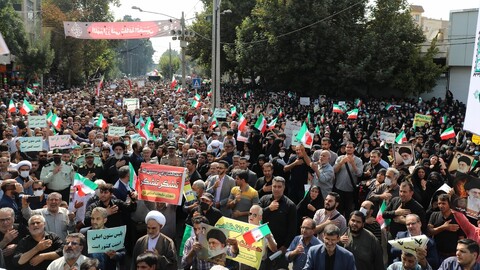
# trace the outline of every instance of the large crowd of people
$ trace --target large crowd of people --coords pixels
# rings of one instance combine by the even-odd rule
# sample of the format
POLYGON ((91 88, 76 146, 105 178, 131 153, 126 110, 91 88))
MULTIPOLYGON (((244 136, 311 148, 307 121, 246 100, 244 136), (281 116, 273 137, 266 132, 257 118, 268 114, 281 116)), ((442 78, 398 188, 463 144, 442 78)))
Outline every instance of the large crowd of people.
POLYGON ((429 100, 389 98, 340 99, 321 96, 301 100, 301 93, 254 90, 226 85, 221 92, 221 108, 212 109, 210 91, 205 87, 195 90, 145 81, 132 84, 125 79, 105 83, 102 89, 77 88, 51 93, 36 89, 32 93, 16 87, 0 92, 0 268, 15 269, 253 269, 237 262, 239 240, 207 233, 208 245, 224 247, 227 256, 216 256, 210 259, 200 259, 202 224, 215 225, 222 216, 255 225, 268 224, 271 233, 262 239, 265 248, 260 269, 470 269, 480 269, 477 212, 467 215, 465 202, 473 204, 480 196, 480 148, 472 134, 462 129, 466 106, 448 96, 429 100), (195 198, 180 205, 139 200, 137 192, 129 183, 132 174, 129 163, 136 174, 144 163, 184 167, 195 198), (88 253, 87 232, 126 225, 125 248, 102 253, 88 253), (77 173, 98 185, 96 192, 82 196, 72 186, 77 173), (381 133, 405 134, 402 142, 412 146, 396 153, 394 147, 381 133), (23 137, 42 137, 42 151, 21 151, 23 137), (301 123, 307 125, 313 140, 311 146, 294 142, 301 123), (49 138, 58 134, 71 136, 68 149, 50 148, 49 138), (387 241, 405 238, 404 243, 413 237, 422 240, 420 245, 403 249, 387 241), (46 127, 29 127, 28 116, 48 115, 46 127), (125 127, 126 135, 110 135, 106 126, 125 127), (179 251, 186 224, 193 227, 193 233, 179 251), (430 123, 414 123, 415 114, 429 115, 430 123), (441 134, 451 126, 456 134, 443 140, 441 134), (137 104, 126 104, 124 99, 139 99, 137 104), (345 112, 358 109, 353 119, 345 112), (460 178, 465 180, 460 189, 457 184, 460 178), (263 128, 257 125, 263 117, 263 128))

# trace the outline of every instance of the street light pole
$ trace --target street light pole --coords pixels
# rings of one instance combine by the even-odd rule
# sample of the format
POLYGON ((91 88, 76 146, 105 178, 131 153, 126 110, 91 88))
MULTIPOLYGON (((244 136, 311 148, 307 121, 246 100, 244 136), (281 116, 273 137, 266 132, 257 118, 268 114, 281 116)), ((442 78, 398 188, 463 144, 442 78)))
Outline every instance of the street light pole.
POLYGON ((220 106, 220 98, 221 100, 220 91, 220 28, 220 12, 219 14, 221 0, 213 0, 213 13, 212 20, 213 18, 212 27, 212 89, 213 95, 212 110, 220 106))
POLYGON ((182 37, 180 41, 181 53, 182 57, 181 62, 182 60, 182 88, 185 89, 186 89, 186 66, 185 51, 187 46, 187 42, 185 38, 186 37, 185 32, 185 25, 184 12, 182 12, 181 23, 182 31, 181 35, 182 37))

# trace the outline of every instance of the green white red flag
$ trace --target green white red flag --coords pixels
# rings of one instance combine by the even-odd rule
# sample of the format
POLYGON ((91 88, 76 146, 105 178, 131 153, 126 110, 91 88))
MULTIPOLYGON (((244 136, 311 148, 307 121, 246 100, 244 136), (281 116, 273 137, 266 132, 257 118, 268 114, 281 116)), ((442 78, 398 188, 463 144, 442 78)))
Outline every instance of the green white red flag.
POLYGON ((197 92, 197 94, 195 94, 194 98, 193 96, 194 100, 199 101, 201 101, 201 94, 200 96, 197 92))
POLYGON ((439 122, 440 124, 444 124, 447 123, 447 116, 445 115, 441 117, 440 116, 439 122))
POLYGON ((359 110, 358 109, 354 109, 348 112, 347 113, 348 116, 347 119, 356 119, 358 118, 358 114, 359 110))
POLYGON ((201 106, 201 102, 197 101, 198 100, 193 100, 191 104, 191 107, 196 108, 196 109, 200 107, 201 106))
POLYGON ((179 122, 178 127, 179 127, 185 130, 187 129, 187 126, 182 117, 179 122))
POLYGON ((210 89, 207 93, 207 97, 211 97, 213 93, 212 89, 210 89))
POLYGON ((17 109, 16 108, 14 103, 13 100, 10 100, 8 108, 8 111, 11 113, 15 113, 17 109))
POLYGON ((246 130, 247 126, 247 120, 240 112, 239 116, 238 125, 238 130, 242 131, 243 133, 246 130))
POLYGON ((55 114, 52 114, 51 119, 50 117, 50 122, 52 125, 56 130, 60 130, 61 128, 62 123, 63 123, 62 119, 55 114))
POLYGON ((154 123, 149 116, 148 118, 147 116, 147 121, 145 125, 148 129, 149 131, 153 131, 154 127, 154 123))
POLYGON ((236 106, 232 106, 230 109, 231 117, 235 117, 237 115, 237 111, 236 106))
POLYGON ((147 125, 143 126, 139 131, 139 135, 146 139, 147 140, 153 139, 153 137, 148 128, 147 125))
POLYGON ((404 130, 402 130, 396 138, 395 141, 395 143, 400 144, 406 143, 407 141, 407 140, 404 130))
POLYGON ((256 242, 262 239, 266 236, 270 234, 271 234, 270 227, 269 229, 268 224, 263 224, 243 234, 242 236, 246 244, 250 246, 251 245, 256 242))
POLYGON ((174 89, 177 85, 177 81, 174 75, 172 78, 171 86, 170 84, 171 89, 174 89))
POLYGON ((275 126, 278 119, 279 118, 277 118, 273 119, 269 124, 268 122, 267 129, 269 130, 273 129, 275 126))
POLYGON ((389 225, 390 221, 389 219, 385 219, 383 218, 383 214, 387 207, 387 204, 385 200, 384 199, 377 214, 376 221, 380 224, 381 228, 382 229, 386 228, 389 225))
POLYGON ((315 129, 314 134, 320 134, 320 127, 317 125, 315 129))
POLYGON ((98 187, 98 185, 94 182, 87 178, 77 173, 75 173, 74 180, 74 187, 76 187, 79 196, 84 196, 87 194, 93 194, 98 187))
POLYGON ((137 174, 136 174, 132 164, 129 161, 129 185, 131 189, 135 189, 136 185, 137 178, 137 174))
POLYGON ((456 135, 454 130, 453 126, 446 129, 446 130, 442 132, 440 136, 442 140, 447 140, 451 138, 455 138, 456 135))
POLYGON ((363 104, 362 100, 358 99, 356 99, 355 102, 355 107, 359 107, 363 104))
POLYGON ((278 114, 278 118, 279 116, 280 118, 284 116, 283 110, 281 108, 278 114))
POLYGON ((312 134, 308 131, 308 128, 305 122, 304 122, 299 132, 296 137, 297 140, 301 142, 307 148, 311 148, 313 144, 313 138, 312 134))
POLYGON ((26 91, 27 95, 31 97, 32 96, 34 96, 35 92, 33 89, 27 87, 26 91))
POLYGON ((217 117, 213 117, 213 118, 210 124, 210 129, 213 130, 217 127, 218 127, 218 122, 216 118, 217 117))
POLYGON ((181 253, 179 254, 181 257, 185 255, 187 254, 183 254, 184 247, 187 240, 191 237, 195 237, 195 235, 193 227, 187 224, 186 225, 186 226, 182 239, 179 251, 181 253))
POLYGON ((23 115, 27 115, 29 112, 33 111, 33 107, 25 98, 22 106, 20 109, 20 113, 23 115))
POLYGON ((333 104, 333 113, 343 113, 343 109, 337 104, 333 104))
POLYGON ((267 127, 267 122, 263 115, 261 114, 260 114, 255 123, 254 126, 256 129, 263 133, 264 132, 266 131, 267 127))
POLYGON ((100 91, 103 86, 104 76, 103 74, 96 88, 96 96, 100 96, 100 91))
POLYGON ((106 119, 103 117, 103 113, 102 115, 101 113, 96 123, 96 127, 97 126, 103 129, 106 129, 108 126, 106 119))

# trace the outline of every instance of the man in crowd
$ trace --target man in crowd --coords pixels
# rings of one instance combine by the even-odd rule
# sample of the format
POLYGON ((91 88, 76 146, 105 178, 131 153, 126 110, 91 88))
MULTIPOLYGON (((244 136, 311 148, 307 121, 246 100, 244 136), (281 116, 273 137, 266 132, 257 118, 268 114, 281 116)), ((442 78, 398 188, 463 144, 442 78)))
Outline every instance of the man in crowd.
POLYGON ((220 210, 223 216, 230 217, 231 215, 231 209, 227 207, 228 200, 232 189, 235 185, 235 180, 226 174, 229 164, 225 161, 219 161, 217 169, 218 175, 213 176, 209 182, 207 188, 207 192, 213 195, 215 200, 215 207, 220 210))
POLYGON ((323 231, 328 224, 335 224, 340 230, 342 234, 346 231, 347 227, 345 218, 340 212, 336 211, 340 201, 339 193, 331 192, 325 197, 324 204, 324 209, 317 210, 315 214, 313 219, 316 224, 315 232, 319 240, 323 239, 323 231))
POLYGON ((288 194, 292 201, 296 204, 300 202, 303 197, 305 193, 304 186, 308 181, 308 175, 313 171, 310 167, 311 160, 306 151, 303 145, 298 145, 295 149, 295 155, 291 156, 287 164, 284 168, 284 171, 290 173, 290 178, 288 182, 288 194))
POLYGON ((48 265, 54 260, 62 256, 63 242, 58 236, 52 233, 45 231, 45 218, 40 215, 33 215, 28 221, 28 229, 31 234, 25 237, 18 243, 13 259, 14 264, 19 266, 20 269, 31 270, 47 269, 48 265))
POLYGON ((329 164, 332 166, 334 166, 336 161, 338 157, 337 153, 333 152, 331 149, 331 139, 327 137, 323 137, 321 141, 321 146, 322 150, 325 150, 329 152, 330 153, 329 160, 329 164))
POLYGON ((248 182, 249 186, 254 187, 257 181, 257 174, 249 169, 248 166, 249 162, 247 158, 243 157, 240 157, 239 162, 239 169, 244 170, 246 170, 248 173, 247 184, 248 182))
POLYGON ((321 244, 322 242, 315 237, 314 234, 316 226, 315 222, 310 218, 305 218, 301 225, 301 235, 295 236, 288 249, 285 255, 288 261, 293 263, 293 270, 299 270, 303 269, 307 259, 307 255, 311 247, 321 244))
POLYGON ((6 269, 14 269, 14 266, 12 262, 14 252, 20 240, 24 238, 28 233, 23 226, 18 226, 20 225, 15 223, 15 215, 13 209, 6 207, 0 209, 0 248, 2 251, 6 266, 6 269))
MULTIPOLYGON (((277 242, 278 249, 282 251, 283 255, 286 252, 287 248, 295 236, 297 228, 296 227, 296 206, 289 198, 284 195, 285 187, 285 179, 277 176, 272 179, 272 194, 263 196, 260 200, 259 204, 263 209, 263 223, 269 222, 269 226, 273 235, 277 242)), ((266 265, 266 269, 276 269, 287 268, 288 264, 285 256, 281 256, 273 261, 267 261, 266 265)))
POLYGON ((240 221, 247 222, 248 218, 248 212, 252 205, 258 204, 259 200, 257 191, 249 185, 248 179, 249 175, 247 170, 236 169, 234 172, 236 186, 232 188, 229 198, 228 202, 228 206, 232 211, 232 218, 240 221))
POLYGON ((118 179, 118 171, 121 167, 129 164, 130 158, 124 154, 126 146, 123 142, 119 141, 112 144, 112 150, 114 151, 114 155, 109 157, 104 164, 104 173, 103 175, 104 179, 107 183, 114 184, 118 179))
POLYGON ((335 178, 334 170, 332 166, 329 162, 330 158, 330 152, 327 150, 316 150, 314 154, 314 161, 310 165, 314 172, 314 177, 312 183, 314 185, 320 187, 321 192, 322 194, 322 198, 326 198, 327 195, 332 191, 335 178), (319 152, 319 159, 315 161, 315 155, 319 152))
POLYGON ((477 261, 479 254, 479 244, 473 240, 469 239, 460 239, 457 243, 456 257, 450 257, 444 260, 438 269, 439 270, 459 269, 460 270, 476 270, 480 269, 480 265, 477 261))
POLYGON ((87 258, 86 256, 82 255, 82 250, 86 243, 84 235, 77 233, 72 233, 67 236, 63 248, 63 256, 51 262, 47 269, 48 270, 56 270, 75 269, 79 269, 82 264, 87 258))
POLYGON ((272 180, 274 176, 273 173, 273 164, 269 162, 267 162, 262 165, 262 169, 264 176, 259 178, 255 184, 254 188, 257 190, 259 197, 260 198, 267 194, 271 194, 272 193, 272 189, 271 184, 272 186, 272 180))
POLYGON ((48 188, 48 193, 55 192, 60 193, 65 200, 68 200, 70 195, 70 187, 73 183, 74 174, 75 172, 73 167, 71 163, 62 161, 61 158, 62 154, 61 149, 53 149, 53 161, 45 165, 42 169, 40 178, 48 188))
POLYGON ((388 267, 387 270, 432 270, 432 268, 428 263, 425 257, 425 250, 418 250, 415 255, 403 251, 401 257, 401 261, 397 262, 395 262, 388 267))

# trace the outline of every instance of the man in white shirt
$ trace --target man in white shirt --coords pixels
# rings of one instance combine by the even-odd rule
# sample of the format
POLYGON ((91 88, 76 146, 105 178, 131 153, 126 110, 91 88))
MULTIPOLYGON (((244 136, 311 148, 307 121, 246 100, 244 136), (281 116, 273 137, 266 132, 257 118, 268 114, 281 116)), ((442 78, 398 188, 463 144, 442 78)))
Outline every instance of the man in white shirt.
POLYGON ((81 254, 83 248, 85 244, 85 237, 80 233, 72 233, 74 234, 69 234, 66 238, 65 244, 63 248, 63 256, 51 262, 47 269, 48 270, 67 270, 80 269, 81 265, 85 260, 89 258, 81 254))

